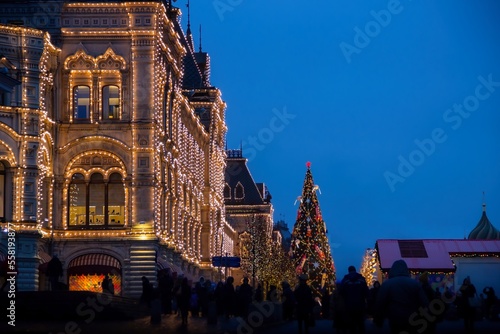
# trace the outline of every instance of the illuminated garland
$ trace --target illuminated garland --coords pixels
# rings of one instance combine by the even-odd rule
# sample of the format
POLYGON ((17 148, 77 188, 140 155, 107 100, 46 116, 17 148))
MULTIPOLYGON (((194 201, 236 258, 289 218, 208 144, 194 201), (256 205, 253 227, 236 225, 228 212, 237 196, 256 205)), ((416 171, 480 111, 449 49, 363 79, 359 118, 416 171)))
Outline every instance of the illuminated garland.
POLYGON ((326 232, 326 225, 322 217, 316 192, 320 188, 314 185, 309 161, 303 187, 302 194, 299 199, 300 205, 297 216, 292 235, 291 246, 291 253, 297 275, 307 274, 308 278, 308 282, 316 296, 321 296, 321 290, 325 287, 332 289, 335 279, 335 269, 326 232))

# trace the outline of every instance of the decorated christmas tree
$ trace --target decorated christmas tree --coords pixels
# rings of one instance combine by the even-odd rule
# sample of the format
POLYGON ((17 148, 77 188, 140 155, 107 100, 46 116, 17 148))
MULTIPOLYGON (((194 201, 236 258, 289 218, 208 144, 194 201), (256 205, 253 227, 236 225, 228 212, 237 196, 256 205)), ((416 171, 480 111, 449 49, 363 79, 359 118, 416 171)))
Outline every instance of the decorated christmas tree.
POLYGON ((308 283, 311 287, 315 296, 320 296, 322 288, 331 289, 335 281, 335 270, 328 240, 326 235, 327 231, 325 223, 322 216, 316 192, 320 192, 319 187, 314 184, 309 162, 308 161, 306 175, 301 196, 296 199, 300 204, 292 235, 291 254, 295 267, 295 271, 297 275, 307 274, 308 278, 308 283))

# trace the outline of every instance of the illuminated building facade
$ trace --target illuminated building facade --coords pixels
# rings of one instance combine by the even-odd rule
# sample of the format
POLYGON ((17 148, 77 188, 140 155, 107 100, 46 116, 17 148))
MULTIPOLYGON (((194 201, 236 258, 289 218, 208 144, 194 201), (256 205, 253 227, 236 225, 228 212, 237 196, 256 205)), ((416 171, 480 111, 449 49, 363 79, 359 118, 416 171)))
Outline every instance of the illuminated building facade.
MULTIPOLYGON (((53 46, 49 35, 35 29, 6 25, 1 28, 18 34, 18 41, 9 46, 32 57, 19 64, 6 55, 5 66, 21 75, 21 80, 10 77, 5 90, 11 86, 10 100, 5 92, 1 108, 0 177, 5 189, 2 208, 5 225, 9 223, 18 231, 18 240, 24 240, 30 230, 29 254, 18 254, 19 276, 26 276, 26 283, 19 286, 21 290, 47 289, 42 276, 44 265, 55 253, 64 264, 63 282, 68 284, 70 290, 100 290, 99 283, 106 273, 110 274, 117 291, 125 296, 138 296, 142 292, 141 277, 145 276, 155 283, 158 270, 167 268, 196 280, 201 275, 211 278, 217 272, 211 265, 212 256, 219 254, 223 240, 231 237, 231 227, 226 223, 223 194, 225 162, 225 104, 218 89, 210 85, 210 59, 202 50, 195 52, 190 31, 185 35, 180 25, 180 11, 163 1, 135 2, 90 2, 65 2, 60 8, 60 44, 53 46)), ((7 254, 3 243, 0 252, 7 254)))
MULTIPOLYGON (((273 233, 273 216, 274 210, 271 201, 271 195, 264 183, 256 183, 253 178, 247 165, 247 160, 243 155, 241 149, 237 150, 232 150, 227 150, 227 166, 225 174, 224 195, 226 215, 226 219, 229 223, 235 232, 235 238, 236 242, 225 249, 225 252, 229 255, 241 257, 243 264, 246 260, 252 262, 252 256, 246 246, 250 241, 252 233, 259 235, 262 234, 265 238, 281 244, 281 233, 273 233)), ((240 284, 245 273, 239 269, 232 269, 230 274, 234 276, 236 284, 240 284)), ((250 267, 255 264, 249 263, 250 267)), ((259 239, 258 235, 253 237, 259 239)))

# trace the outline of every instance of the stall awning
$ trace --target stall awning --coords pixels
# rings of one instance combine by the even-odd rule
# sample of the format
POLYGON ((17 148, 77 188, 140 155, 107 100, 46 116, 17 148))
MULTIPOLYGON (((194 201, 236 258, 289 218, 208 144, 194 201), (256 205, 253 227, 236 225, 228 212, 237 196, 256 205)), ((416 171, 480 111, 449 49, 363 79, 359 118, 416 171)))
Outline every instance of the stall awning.
POLYGON ((105 273, 116 270, 121 271, 121 265, 118 259, 106 254, 99 254, 95 253, 93 254, 88 254, 80 256, 74 259, 69 263, 68 268, 68 273, 73 274, 105 273))

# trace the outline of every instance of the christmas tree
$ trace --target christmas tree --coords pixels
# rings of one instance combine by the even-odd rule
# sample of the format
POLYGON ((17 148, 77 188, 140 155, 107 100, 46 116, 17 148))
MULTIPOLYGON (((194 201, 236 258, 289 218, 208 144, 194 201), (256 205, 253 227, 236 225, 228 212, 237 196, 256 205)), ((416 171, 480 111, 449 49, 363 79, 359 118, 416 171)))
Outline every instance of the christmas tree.
POLYGON ((306 175, 301 196, 297 198, 300 203, 292 235, 291 253, 297 275, 307 274, 308 278, 308 283, 311 287, 315 296, 320 296, 322 288, 326 287, 330 291, 335 281, 335 270, 333 261, 327 236, 326 224, 323 220, 316 192, 320 191, 318 186, 314 184, 309 162, 308 161, 306 175))

